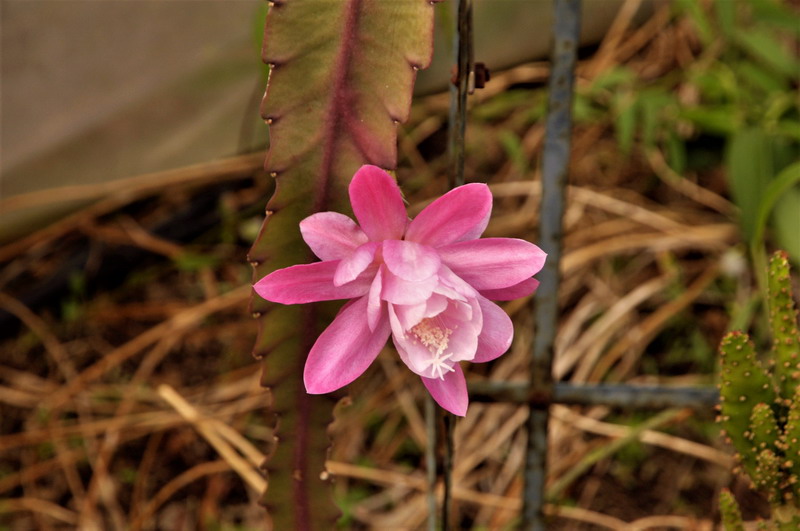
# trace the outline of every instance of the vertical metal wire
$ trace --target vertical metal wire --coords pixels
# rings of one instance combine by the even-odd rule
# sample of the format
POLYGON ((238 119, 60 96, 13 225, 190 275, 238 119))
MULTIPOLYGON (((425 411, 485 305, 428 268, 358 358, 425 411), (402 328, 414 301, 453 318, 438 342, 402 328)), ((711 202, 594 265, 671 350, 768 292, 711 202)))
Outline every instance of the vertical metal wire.
POLYGON ((539 531, 545 529, 543 514, 547 455, 547 430, 550 404, 553 392, 552 369, 553 348, 558 320, 558 305, 559 271, 561 255, 562 221, 570 151, 571 123, 571 110, 575 64, 579 39, 580 13, 580 0, 554 0, 554 41, 549 84, 548 109, 542 166, 542 192, 539 245, 548 255, 545 266, 538 276, 541 284, 535 299, 535 333, 531 363, 531 373, 529 394, 530 413, 527 425, 528 441, 524 477, 525 481, 522 529, 539 531))

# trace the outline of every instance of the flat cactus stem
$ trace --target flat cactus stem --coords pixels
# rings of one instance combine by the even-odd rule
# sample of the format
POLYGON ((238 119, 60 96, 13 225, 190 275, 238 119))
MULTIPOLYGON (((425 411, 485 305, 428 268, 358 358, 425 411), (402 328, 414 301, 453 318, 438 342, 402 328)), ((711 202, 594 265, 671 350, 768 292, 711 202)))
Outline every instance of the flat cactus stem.
POLYGON ((731 492, 727 489, 724 489, 720 492, 719 501, 722 523, 724 531, 745 531, 741 512, 738 504, 731 492))
POLYGON ((800 384, 800 334, 797 323, 798 313, 794 302, 791 285, 790 270, 787 253, 778 250, 770 259, 768 275, 770 323, 773 337, 773 347, 772 352, 775 363, 775 377, 780 390, 781 397, 785 400, 789 400, 794 396, 795 390, 800 384))
POLYGON ((720 421, 725 435, 737 451, 737 457, 748 472, 756 467, 756 455, 749 437, 751 413, 758 403, 772 404, 775 400, 775 390, 772 380, 757 360, 752 342, 747 335, 734 330, 725 336, 720 345, 720 421))
MULTIPOLYGON (((254 268, 254 281, 277 269, 314 260, 299 231, 299 222, 316 211, 350 212, 347 189, 354 172, 365 163, 391 169, 397 165, 397 124, 408 117, 416 70, 428 66, 432 53, 434 8, 428 0, 338 0, 334 1, 274 0, 266 20, 263 58, 271 70, 261 112, 270 129, 270 148, 264 167, 276 181, 276 191, 268 203, 266 220, 247 257, 254 268)), ((260 322, 253 354, 263 361, 262 384, 271 388, 274 437, 267 466, 270 484, 264 500, 269 509, 272 527, 277 530, 332 529, 339 511, 333 503, 324 465, 330 443, 327 432, 334 402, 329 396, 307 395, 303 382, 303 367, 312 343, 336 313, 335 304, 288 306, 274 305, 254 296, 250 309, 260 322)))

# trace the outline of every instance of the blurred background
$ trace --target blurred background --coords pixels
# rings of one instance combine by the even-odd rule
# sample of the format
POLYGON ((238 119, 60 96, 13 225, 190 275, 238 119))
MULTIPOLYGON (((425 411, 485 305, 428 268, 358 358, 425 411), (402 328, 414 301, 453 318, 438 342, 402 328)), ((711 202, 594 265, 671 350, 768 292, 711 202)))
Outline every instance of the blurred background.
MULTIPOLYGON (((257 113, 268 73, 259 56, 267 4, 259 1, 109 2, 2 0, 0 113, 0 525, 12 529, 88 528, 257 529, 264 525, 259 466, 267 450, 269 393, 259 386, 260 367, 250 356, 256 327, 247 315, 251 270, 245 259, 274 186, 261 169, 269 132, 257 113)), ((647 1, 586 0, 574 110, 575 124, 566 227, 562 314, 554 370, 557 378, 576 382, 713 383, 716 346, 726 329, 747 329, 766 342, 756 263, 765 249, 782 248, 800 266, 800 189, 796 184, 769 195, 790 164, 800 160, 800 4, 790 0, 647 1)), ((651 414, 555 406, 551 434, 550 480, 558 489, 556 529, 581 529, 714 528, 717 490, 732 486, 749 518, 764 514, 766 504, 735 477, 712 416, 678 411, 655 430, 631 435, 631 428, 651 414), (631 439, 619 450, 603 450, 624 436, 631 439)), ((467 138, 467 180, 489 182, 497 201, 487 235, 536 239, 551 18, 549 1, 475 0, 475 56, 493 71, 490 83, 471 97, 467 138)), ((343 512, 342 528, 419 528, 425 518, 421 389, 386 351, 356 389, 359 398, 335 427, 329 470, 337 476, 333 494, 343 512)), ((518 519, 526 409, 506 404, 475 404, 457 428, 456 509, 462 527, 511 528, 518 519)), ((448 8, 440 6, 434 63, 419 76, 410 121, 399 126, 399 180, 414 211, 445 188, 450 41, 448 8)), ((524 299, 505 305, 518 327, 512 351, 494 363, 470 368, 472 379, 524 378, 530 346, 530 307, 524 299)))

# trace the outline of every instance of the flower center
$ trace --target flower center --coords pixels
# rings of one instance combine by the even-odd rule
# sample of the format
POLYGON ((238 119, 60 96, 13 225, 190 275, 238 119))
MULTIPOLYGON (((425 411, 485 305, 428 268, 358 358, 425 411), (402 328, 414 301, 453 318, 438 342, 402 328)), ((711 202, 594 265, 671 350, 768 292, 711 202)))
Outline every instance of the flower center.
POLYGON ((443 380, 445 373, 454 371, 452 365, 453 361, 449 361, 453 354, 444 354, 448 346, 450 336, 453 332, 451 329, 441 326, 433 320, 429 318, 425 318, 409 330, 429 352, 433 355, 431 359, 425 361, 423 370, 431 366, 431 371, 433 376, 443 380))

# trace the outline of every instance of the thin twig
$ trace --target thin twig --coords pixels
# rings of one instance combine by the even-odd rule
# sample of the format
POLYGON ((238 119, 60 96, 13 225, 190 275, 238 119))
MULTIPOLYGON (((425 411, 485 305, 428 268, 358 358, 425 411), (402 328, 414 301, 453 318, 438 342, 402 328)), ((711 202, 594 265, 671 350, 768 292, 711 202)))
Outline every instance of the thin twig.
POLYGON ((158 394, 166 401, 186 420, 192 424, 195 428, 246 483, 257 492, 264 492, 266 488, 266 480, 258 473, 257 468, 264 458, 257 459, 253 465, 249 465, 230 445, 218 432, 218 424, 210 422, 195 408, 171 387, 163 383, 158 389, 158 394))

